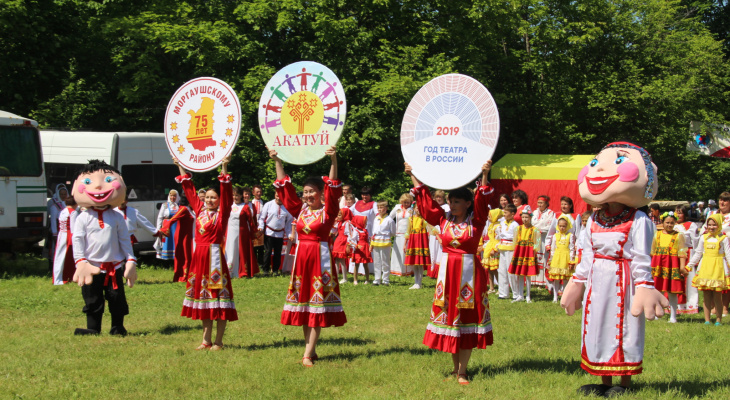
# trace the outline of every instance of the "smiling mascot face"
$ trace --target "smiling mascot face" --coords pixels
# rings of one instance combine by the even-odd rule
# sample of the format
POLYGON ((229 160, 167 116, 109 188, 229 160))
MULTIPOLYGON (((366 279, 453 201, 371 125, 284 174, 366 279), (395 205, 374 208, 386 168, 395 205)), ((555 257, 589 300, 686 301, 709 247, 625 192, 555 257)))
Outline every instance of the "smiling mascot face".
POLYGON ((83 167, 80 174, 74 183, 72 190, 72 194, 78 205, 86 208, 110 206, 116 207, 122 204, 125 198, 126 188, 124 181, 115 168, 110 166, 103 161, 91 160, 87 165, 83 167))
POLYGON ((614 142, 603 148, 590 163, 581 170, 578 177, 579 191, 582 198, 586 203, 596 206, 607 203, 617 203, 636 208, 646 205, 656 196, 657 188, 657 168, 648 152, 639 146, 626 142, 614 142))

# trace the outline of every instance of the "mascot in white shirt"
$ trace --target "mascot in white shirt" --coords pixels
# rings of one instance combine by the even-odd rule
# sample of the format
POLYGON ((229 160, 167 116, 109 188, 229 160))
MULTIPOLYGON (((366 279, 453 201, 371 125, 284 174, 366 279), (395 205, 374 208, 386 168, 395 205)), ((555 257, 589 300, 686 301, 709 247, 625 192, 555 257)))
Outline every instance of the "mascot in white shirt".
POLYGON ((124 290, 123 274, 129 287, 133 286, 137 278, 136 263, 127 226, 122 214, 113 210, 125 200, 126 186, 118 170, 104 161, 92 160, 81 169, 72 189, 72 194, 78 205, 85 208, 76 219, 73 232, 73 252, 77 270, 72 280, 82 286, 82 294, 85 304, 83 311, 87 317, 87 329, 76 329, 75 334, 100 334, 106 298, 111 316, 111 335, 127 335, 124 325, 124 318, 129 312, 124 290))
POLYGON ((602 384, 584 385, 577 391, 581 394, 611 397, 620 395, 629 390, 632 375, 641 374, 644 348, 645 322, 663 314, 663 308, 669 304, 662 294, 654 288, 650 263, 650 254, 655 228, 648 216, 638 208, 647 205, 657 193, 657 168, 648 152, 641 147, 629 142, 614 142, 604 147, 589 164, 582 169, 578 177, 579 191, 584 201, 601 209, 593 213, 581 235, 585 245, 581 261, 563 294, 561 305, 569 316, 583 306, 581 334, 581 367, 592 375, 601 376, 602 384), (619 385, 613 387, 612 376, 620 376, 619 385))

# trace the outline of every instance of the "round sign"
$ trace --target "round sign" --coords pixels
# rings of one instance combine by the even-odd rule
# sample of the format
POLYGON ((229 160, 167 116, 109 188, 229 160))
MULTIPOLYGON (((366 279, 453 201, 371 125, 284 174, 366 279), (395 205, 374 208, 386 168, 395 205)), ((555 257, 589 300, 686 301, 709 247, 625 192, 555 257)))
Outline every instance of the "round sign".
POLYGON ((231 153, 237 142, 241 125, 241 109, 238 97, 231 87, 221 80, 210 77, 200 77, 187 82, 179 88, 169 102, 166 113, 164 130, 168 147, 172 155, 179 159, 181 165, 188 170, 198 172, 209 171, 220 165, 223 159, 231 153))
POLYGON ((446 74, 431 80, 418 91, 411 101, 405 113, 401 128, 401 147, 404 158, 412 167, 414 175, 425 184, 435 188, 448 190, 458 188, 467 184, 480 174, 482 165, 489 160, 494 152, 499 136, 499 117, 496 105, 489 91, 478 81, 468 76, 459 74, 446 74))
POLYGON ((288 65, 280 70, 270 79, 263 92, 259 106, 259 124, 262 137, 267 147, 276 150, 280 158, 289 163, 300 165, 311 164, 322 158, 329 147, 336 144, 343 131, 346 113, 346 101, 342 85, 335 74, 328 68, 318 63, 302 61, 288 65))

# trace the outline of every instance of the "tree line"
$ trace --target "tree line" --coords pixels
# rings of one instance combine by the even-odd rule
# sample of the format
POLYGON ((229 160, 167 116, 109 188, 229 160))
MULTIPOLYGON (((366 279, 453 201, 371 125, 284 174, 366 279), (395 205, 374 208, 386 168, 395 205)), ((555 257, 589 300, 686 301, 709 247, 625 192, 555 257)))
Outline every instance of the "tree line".
MULTIPOLYGON (((594 154, 607 142, 627 138, 647 147, 659 167, 660 199, 706 199, 728 189, 730 163, 686 151, 690 120, 726 123, 730 114, 730 41, 730 3, 723 0, 585 0, 579 1, 497 0, 277 0, 229 1, 118 0, 101 2, 74 0, 0 0, 0 43, 7 56, 0 57, 0 109, 36 119, 42 127, 130 131, 162 131, 167 102, 181 84, 197 76, 213 76, 228 82, 239 95, 245 119, 231 168, 241 184, 264 183, 269 193, 275 173, 257 129, 257 105, 267 80, 281 67, 300 60, 316 61, 331 68, 343 82, 348 104, 347 124, 339 146, 342 178, 358 187, 369 184, 381 198, 395 199, 408 188, 399 147, 400 124, 410 99, 423 84, 444 73, 466 73, 483 83, 491 92, 500 110, 501 134, 494 161, 508 153, 594 154)), ((292 169, 294 181, 327 170, 327 161, 292 169)), ((212 180, 212 173, 197 179, 212 180)))

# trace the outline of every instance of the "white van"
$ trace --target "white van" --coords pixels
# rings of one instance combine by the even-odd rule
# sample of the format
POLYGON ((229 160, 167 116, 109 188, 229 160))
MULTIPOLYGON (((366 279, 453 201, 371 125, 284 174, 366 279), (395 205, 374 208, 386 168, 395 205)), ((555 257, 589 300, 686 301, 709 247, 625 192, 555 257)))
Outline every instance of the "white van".
MULTIPOLYGON (((178 174, 178 169, 173 163, 163 133, 66 131, 42 130, 41 135, 42 146, 45 163, 48 189, 53 189, 57 183, 66 183, 69 188, 78 170, 91 159, 103 160, 119 169, 127 186, 129 197, 129 205, 139 210, 155 226, 159 209, 167 200, 168 190, 180 187, 174 179, 178 174)), ((140 241, 135 246, 135 250, 150 250, 155 238, 145 231, 138 229, 135 236, 140 241)))
POLYGON ((11 252, 25 249, 44 238, 46 230, 45 224, 46 216, 46 186, 38 127, 38 122, 4 111, 0 111, 0 252, 11 252))

